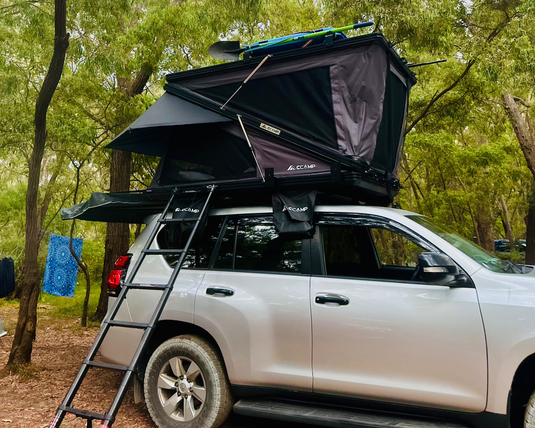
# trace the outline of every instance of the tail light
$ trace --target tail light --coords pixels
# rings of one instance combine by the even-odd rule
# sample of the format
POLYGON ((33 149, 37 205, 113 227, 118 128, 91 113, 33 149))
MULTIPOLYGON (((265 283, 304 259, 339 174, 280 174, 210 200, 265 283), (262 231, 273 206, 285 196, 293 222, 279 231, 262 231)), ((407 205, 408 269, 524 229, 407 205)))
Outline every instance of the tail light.
POLYGON ((129 253, 120 257, 119 257, 110 273, 107 283, 107 291, 109 296, 116 297, 119 293, 121 288, 121 284, 124 282, 126 275, 132 256, 133 255, 129 253))

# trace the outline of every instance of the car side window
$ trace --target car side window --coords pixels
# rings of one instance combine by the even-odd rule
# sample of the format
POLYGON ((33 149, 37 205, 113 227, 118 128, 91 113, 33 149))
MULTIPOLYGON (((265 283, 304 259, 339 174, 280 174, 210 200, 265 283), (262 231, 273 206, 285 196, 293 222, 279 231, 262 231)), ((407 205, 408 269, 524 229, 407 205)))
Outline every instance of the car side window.
MULTIPOLYGON (((210 259, 219 235, 223 221, 223 217, 210 217, 202 234, 193 241, 188 252, 185 257, 182 267, 182 269, 207 269, 209 265, 210 259)), ((187 230, 181 233, 178 224, 166 224, 160 231, 157 236, 157 244, 160 249, 179 249, 184 248, 192 230, 187 230)), ((174 268, 179 259, 180 254, 167 254, 163 256, 168 265, 174 268)))
POLYGON ((373 248, 371 247, 366 228, 358 226, 336 225, 323 225, 322 230, 323 243, 325 266, 327 275, 332 276, 355 277, 365 277, 371 272, 377 270, 377 263, 373 255, 373 248))
POLYGON ((275 226, 271 217, 259 217, 261 218, 241 219, 238 224, 238 232, 236 246, 235 269, 240 270, 256 271, 279 272, 290 272, 301 273, 301 239, 297 240, 278 235, 275 230, 275 226))
POLYGON ((223 238, 216 262, 214 267, 221 269, 233 269, 243 271, 276 272, 301 273, 301 258, 302 240, 290 237, 280 236, 276 233, 272 216, 259 217, 242 218, 237 222, 229 222, 223 238))
POLYGON ((353 225, 345 224, 322 224, 323 251, 326 275, 332 276, 407 281, 412 280, 418 261, 419 253, 429 251, 401 232, 389 226, 381 227, 380 222, 357 222, 353 225))
POLYGON ((382 266, 412 267, 415 268, 418 264, 418 257, 420 253, 428 251, 413 241, 399 233, 380 228, 372 228, 371 230, 378 256, 382 266))

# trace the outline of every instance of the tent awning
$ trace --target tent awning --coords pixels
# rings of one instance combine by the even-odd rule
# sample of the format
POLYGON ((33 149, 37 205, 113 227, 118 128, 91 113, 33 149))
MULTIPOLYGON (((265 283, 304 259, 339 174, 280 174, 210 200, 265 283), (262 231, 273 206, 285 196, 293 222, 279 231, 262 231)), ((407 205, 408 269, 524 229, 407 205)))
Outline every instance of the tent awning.
POLYGON ((166 93, 157 101, 141 116, 107 146, 109 148, 163 157, 170 135, 177 135, 177 127, 190 126, 231 121, 231 119, 170 94, 166 93))
POLYGON ((125 223, 142 223, 147 216, 160 213, 168 200, 168 196, 161 198, 157 195, 154 195, 146 192, 136 193, 103 193, 95 192, 87 201, 68 208, 62 209, 61 214, 62 220, 72 220, 76 219, 94 221, 125 223))

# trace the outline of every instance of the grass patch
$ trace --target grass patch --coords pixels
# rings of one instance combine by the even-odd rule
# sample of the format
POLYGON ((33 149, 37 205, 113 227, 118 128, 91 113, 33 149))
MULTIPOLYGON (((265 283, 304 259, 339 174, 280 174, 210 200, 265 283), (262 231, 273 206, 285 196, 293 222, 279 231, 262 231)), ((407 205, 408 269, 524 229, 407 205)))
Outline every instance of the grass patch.
MULTIPOLYGON (((81 328, 79 321, 82 316, 84 302, 86 290, 85 284, 77 284, 73 298, 61 297, 41 292, 37 305, 38 323, 39 327, 58 326, 57 320, 76 320, 79 322, 68 326, 69 328, 76 329, 81 328)), ((3 322, 5 329, 9 334, 13 334, 16 326, 18 311, 20 304, 19 300, 3 298, 0 301, 0 318, 3 322)), ((100 294, 100 282, 92 282, 92 289, 90 294, 88 310, 88 318, 93 314, 97 307, 100 294)), ((101 324, 97 322, 92 322, 88 320, 88 327, 97 327, 101 324)))
MULTIPOLYGON (((76 319, 81 318, 86 291, 85 285, 77 285, 75 289, 74 297, 71 298, 52 295, 45 293, 41 293, 38 304, 38 309, 46 310, 47 317, 61 319, 76 319)), ((92 284, 88 308, 88 316, 91 316, 97 307, 100 294, 100 283, 96 283, 92 282, 92 284)), ((98 325, 98 323, 93 324, 98 325)))
POLYGON ((41 368, 31 363, 27 364, 13 365, 6 367, 0 371, 0 377, 8 376, 13 375, 18 375, 19 379, 22 381, 38 380, 40 376, 41 368))
POLYGON ((18 308, 20 304, 21 303, 17 300, 13 299, 8 300, 7 298, 0 298, 0 308, 18 308))

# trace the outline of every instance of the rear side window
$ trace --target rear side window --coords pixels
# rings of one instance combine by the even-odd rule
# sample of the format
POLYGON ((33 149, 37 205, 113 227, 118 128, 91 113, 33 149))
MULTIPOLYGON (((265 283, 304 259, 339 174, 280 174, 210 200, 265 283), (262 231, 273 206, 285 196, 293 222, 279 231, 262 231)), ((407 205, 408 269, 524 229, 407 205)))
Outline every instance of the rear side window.
POLYGON ((214 267, 218 269, 233 269, 234 257, 235 234, 236 228, 236 224, 234 220, 229 220, 226 227, 224 235, 223 235, 217 258, 214 267))
POLYGON ((216 262, 214 267, 220 269, 231 269, 246 271, 300 273, 302 261, 302 240, 278 235, 275 230, 272 215, 263 217, 243 218, 238 221, 230 221, 224 235, 216 262))
MULTIPOLYGON (((223 217, 210 217, 202 234, 193 241, 183 263, 182 268, 189 269, 187 268, 207 269, 209 265, 210 259, 221 229, 223 217)), ((190 231, 183 233, 179 233, 176 225, 167 223, 157 235, 157 242, 160 249, 181 249, 185 246, 190 235, 190 231)), ((168 265, 174 268, 179 260, 179 254, 175 255, 165 255, 163 256, 168 265)))

